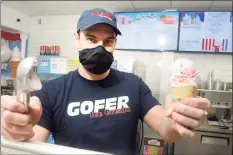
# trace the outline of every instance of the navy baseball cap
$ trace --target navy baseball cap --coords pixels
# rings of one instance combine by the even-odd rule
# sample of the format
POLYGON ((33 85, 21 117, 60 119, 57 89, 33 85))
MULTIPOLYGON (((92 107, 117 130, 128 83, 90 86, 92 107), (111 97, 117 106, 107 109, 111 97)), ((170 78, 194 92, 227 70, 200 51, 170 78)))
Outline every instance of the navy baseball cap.
POLYGON ((85 30, 92 26, 96 24, 101 24, 99 23, 107 24, 113 27, 114 31, 118 34, 121 35, 121 33, 119 29, 117 28, 117 24, 116 17, 111 13, 103 9, 99 8, 94 8, 96 9, 87 10, 82 13, 78 21, 77 27, 77 31, 84 30, 85 30))

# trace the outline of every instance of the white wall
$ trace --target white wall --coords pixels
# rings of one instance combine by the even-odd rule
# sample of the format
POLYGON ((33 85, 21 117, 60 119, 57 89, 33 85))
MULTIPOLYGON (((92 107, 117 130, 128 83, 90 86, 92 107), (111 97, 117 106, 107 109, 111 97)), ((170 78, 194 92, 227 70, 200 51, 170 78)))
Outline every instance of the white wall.
POLYGON ((29 55, 39 55, 39 50, 40 50, 39 46, 44 45, 59 45, 61 49, 61 56, 76 56, 77 52, 77 50, 75 42, 74 34, 76 30, 77 21, 79 17, 79 15, 64 15, 62 16, 56 16, 32 17, 30 23, 29 47, 29 55), (39 19, 41 22, 41 24, 38 24, 39 19))
POLYGON ((29 30, 30 16, 27 15, 12 8, 6 6, 2 4, 1 5, 1 26, 2 26, 13 29, 19 31, 26 32, 24 33, 29 33, 30 29, 29 30), (18 17, 21 21, 19 22, 17 22, 18 17))
MULTIPOLYGON (((158 61, 162 59, 165 60, 163 65, 169 65, 171 61, 179 57, 187 57, 191 59, 196 63, 198 68, 200 71, 200 75, 202 79, 205 79, 210 69, 214 70, 215 77, 227 81, 232 79, 232 56, 230 55, 199 54, 177 53, 168 52, 164 53, 160 52, 149 52, 127 51, 121 51, 115 50, 115 57, 118 59, 137 59, 139 63, 137 70, 138 75, 142 77, 152 90, 154 96, 158 97, 161 96, 163 98, 169 90, 168 84, 167 71, 167 66, 163 66, 162 72, 157 66, 158 61), (160 95, 160 89, 162 94, 160 95)), ((39 55, 39 49, 40 45, 59 45, 61 48, 61 56, 77 56, 77 49, 75 44, 74 33, 76 30, 76 26, 79 16, 80 15, 63 15, 61 16, 33 17, 31 19, 30 25, 29 46, 29 55, 39 55), (39 19, 41 19, 41 24, 37 24, 39 19)), ((159 101, 163 102, 163 99, 159 101)))

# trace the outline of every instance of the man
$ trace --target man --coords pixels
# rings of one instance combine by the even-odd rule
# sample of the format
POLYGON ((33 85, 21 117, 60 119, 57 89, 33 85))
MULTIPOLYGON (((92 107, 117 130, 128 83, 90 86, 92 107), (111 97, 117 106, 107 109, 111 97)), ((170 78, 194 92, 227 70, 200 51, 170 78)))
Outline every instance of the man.
POLYGON ((46 141, 51 131, 57 144, 115 154, 136 155, 136 134, 138 118, 142 120, 166 141, 173 142, 183 136, 189 138, 194 137, 194 129, 199 127, 201 118, 204 116, 204 111, 210 106, 210 102, 204 98, 193 98, 187 99, 186 104, 179 104, 173 105, 169 96, 166 100, 167 109, 164 109, 152 95, 150 89, 140 78, 133 74, 117 71, 109 68, 114 60, 113 54, 116 43, 116 37, 122 33, 117 29, 116 18, 110 13, 102 9, 92 9, 84 12, 79 19, 77 29, 77 42, 80 49, 79 57, 81 64, 78 70, 46 83, 41 90, 37 92, 36 97, 32 97, 30 101, 30 114, 24 114, 25 110, 23 104, 17 103, 15 97, 5 96, 1 97, 2 110, 2 136, 12 140, 21 141, 30 139, 36 141, 46 141))

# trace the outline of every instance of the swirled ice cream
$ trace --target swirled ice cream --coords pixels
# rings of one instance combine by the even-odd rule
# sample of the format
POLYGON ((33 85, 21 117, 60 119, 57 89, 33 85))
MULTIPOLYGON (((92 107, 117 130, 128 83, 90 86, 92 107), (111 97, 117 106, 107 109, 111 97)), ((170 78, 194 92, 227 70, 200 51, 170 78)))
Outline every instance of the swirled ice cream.
POLYGON ((174 102, 177 103, 182 103, 183 99, 187 98, 188 97, 192 97, 197 95, 197 85, 196 78, 198 74, 198 72, 192 61, 187 59, 178 59, 174 61, 174 63, 170 66, 169 73, 170 77, 169 82, 169 84, 171 88, 171 94, 174 102))

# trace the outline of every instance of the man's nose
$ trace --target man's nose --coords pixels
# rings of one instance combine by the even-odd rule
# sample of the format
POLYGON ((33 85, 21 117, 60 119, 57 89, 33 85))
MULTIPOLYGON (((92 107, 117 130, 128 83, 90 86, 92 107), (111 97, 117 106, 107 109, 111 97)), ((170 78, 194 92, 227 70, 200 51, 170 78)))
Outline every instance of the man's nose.
POLYGON ((99 41, 97 44, 97 46, 104 46, 104 42, 103 41, 99 41))

